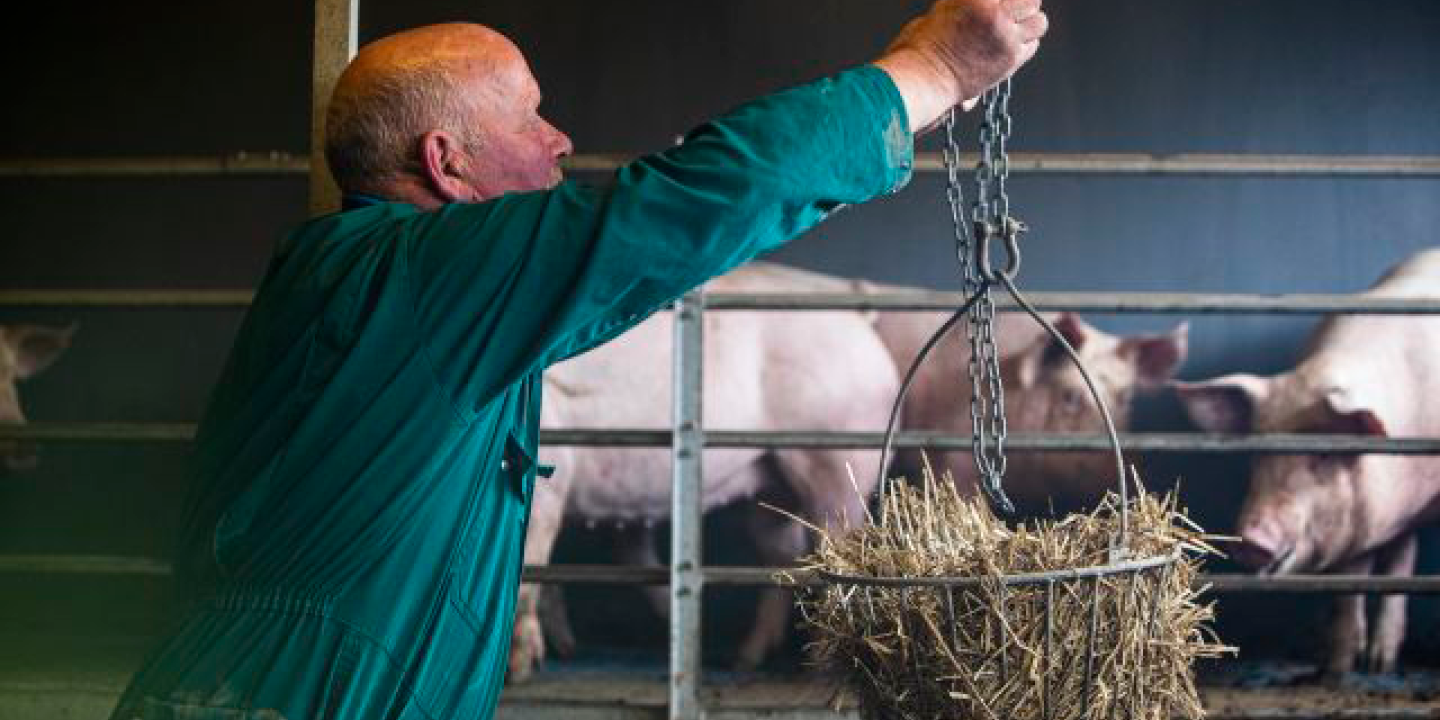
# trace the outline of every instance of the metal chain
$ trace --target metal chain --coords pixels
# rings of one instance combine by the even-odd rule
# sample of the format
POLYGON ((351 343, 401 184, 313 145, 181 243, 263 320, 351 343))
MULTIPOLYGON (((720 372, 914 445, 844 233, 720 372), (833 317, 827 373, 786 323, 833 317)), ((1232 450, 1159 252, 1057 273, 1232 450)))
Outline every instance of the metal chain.
POLYGON ((1002 272, 1007 278, 1016 271, 1019 259, 1015 238, 1024 226, 1009 216, 1009 201, 1005 186, 1010 171, 1006 144, 1012 127, 1008 107, 1010 84, 1008 79, 984 94, 979 159, 975 171, 976 194, 966 223, 963 193, 959 176, 960 154, 955 132, 955 111, 946 116, 944 158, 947 175, 946 196, 950 206, 963 294, 978 296, 968 313, 967 336, 970 352, 968 371, 971 389, 971 414, 973 455, 982 489, 996 510, 1007 515, 1015 510, 1003 490, 1002 482, 1006 469, 1005 443, 1008 434, 998 348, 994 331, 995 307, 990 289, 1002 272), (989 249, 991 241, 998 238, 1006 241, 1010 267, 999 271, 990 266, 989 249))
POLYGON ((975 172, 976 196, 967 219, 960 173, 960 154, 956 134, 956 112, 953 108, 945 117, 943 159, 947 174, 946 196, 950 209, 955 244, 965 302, 925 342, 910 365, 893 402, 882 445, 879 483, 884 492, 887 462, 903 403, 919 369, 933 349, 963 319, 967 320, 967 337, 971 351, 968 372, 972 393, 971 409, 973 454, 980 477, 980 487, 996 512, 1012 514, 1015 508, 1002 489, 1006 466, 1005 443, 1008 433, 994 322, 996 313, 991 291, 998 284, 1050 335, 1074 363, 1099 410, 1115 457, 1120 500, 1119 527, 1111 543, 1112 562, 1128 555, 1128 487, 1124 473, 1124 457, 1109 407, 1083 362, 1065 337, 1027 301, 1013 282, 1020 265, 1019 236, 1027 227, 1011 215, 1005 186, 1010 171, 1006 145, 1012 129, 1008 107, 1010 84, 1009 79, 984 94, 979 157, 975 172), (1008 257, 1005 268, 999 270, 990 263, 990 243, 995 240, 1003 241, 1008 257))

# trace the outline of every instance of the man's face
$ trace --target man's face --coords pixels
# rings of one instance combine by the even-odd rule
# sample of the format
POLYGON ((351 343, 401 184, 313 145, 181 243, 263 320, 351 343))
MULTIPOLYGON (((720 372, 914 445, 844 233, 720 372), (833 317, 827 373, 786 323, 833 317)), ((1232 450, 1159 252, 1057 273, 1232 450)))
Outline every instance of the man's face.
POLYGON ((515 58, 503 64, 502 70, 481 81, 472 97, 474 101, 472 122, 478 127, 479 147, 470 148, 471 155, 467 177, 477 196, 475 200, 482 201, 508 193, 524 193, 551 188, 563 179, 559 161, 574 149, 569 138, 539 115, 541 93, 537 83, 517 51, 515 58))

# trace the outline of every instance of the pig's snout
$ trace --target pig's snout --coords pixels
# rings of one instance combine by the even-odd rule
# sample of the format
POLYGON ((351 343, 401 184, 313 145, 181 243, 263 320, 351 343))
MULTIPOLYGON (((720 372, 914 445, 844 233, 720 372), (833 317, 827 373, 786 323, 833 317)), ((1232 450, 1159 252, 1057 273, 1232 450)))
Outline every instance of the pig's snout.
POLYGON ((1283 573, 1294 554, 1294 545, 1272 527, 1267 524, 1254 527, 1242 528, 1239 543, 1234 546, 1231 553, 1235 560, 1252 571, 1267 573, 1283 573))
POLYGON ((1231 554, 1237 562, 1249 569, 1255 571, 1262 570, 1272 565, 1278 557, 1276 550, 1264 544, 1248 539, 1242 539, 1232 550, 1231 554))

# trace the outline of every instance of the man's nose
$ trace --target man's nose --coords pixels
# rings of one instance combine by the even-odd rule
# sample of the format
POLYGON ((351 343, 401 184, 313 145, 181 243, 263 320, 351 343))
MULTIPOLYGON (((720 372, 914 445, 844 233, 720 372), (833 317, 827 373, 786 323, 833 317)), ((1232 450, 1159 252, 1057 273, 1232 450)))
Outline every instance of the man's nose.
POLYGON ((573 151, 573 144, 568 135, 556 128, 553 132, 554 138, 553 143, 554 153, 557 158, 561 158, 571 155, 573 151))

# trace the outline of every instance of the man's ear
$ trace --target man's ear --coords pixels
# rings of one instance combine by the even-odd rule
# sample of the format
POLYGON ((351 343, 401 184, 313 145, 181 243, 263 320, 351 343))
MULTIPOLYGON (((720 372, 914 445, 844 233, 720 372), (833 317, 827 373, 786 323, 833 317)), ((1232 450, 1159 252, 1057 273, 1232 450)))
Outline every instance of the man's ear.
POLYGON ((1168 334, 1136 337, 1122 341, 1119 351, 1122 357, 1134 362, 1139 386, 1147 389, 1159 387, 1174 376, 1188 354, 1188 323, 1182 323, 1168 334))
POLYGON ((15 358, 15 379, 23 380, 33 376, 49 366, 69 347, 78 325, 72 324, 62 328, 34 325, 20 325, 0 327, 0 339, 9 347, 15 358))
POLYGON ((459 139, 447 131, 431 130, 422 135, 420 142, 420 153, 421 167, 427 183, 435 194, 447 203, 468 201, 474 198, 474 190, 465 178, 470 159, 459 139))
POLYGON ((1249 432, 1253 429, 1255 409, 1269 397, 1273 380, 1247 374, 1236 374, 1205 381, 1191 383, 1175 381, 1171 384, 1192 422, 1201 429, 1211 432, 1230 433, 1249 432))

